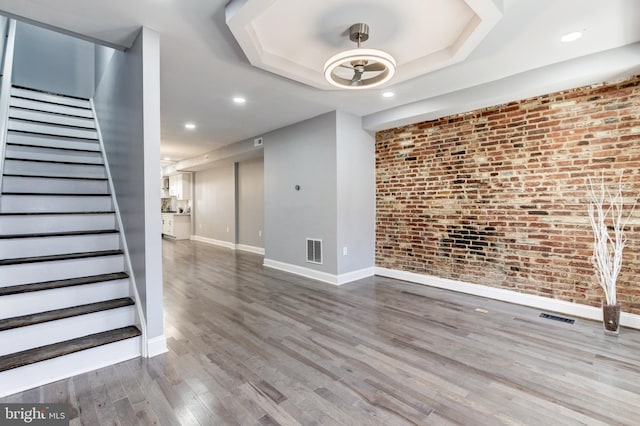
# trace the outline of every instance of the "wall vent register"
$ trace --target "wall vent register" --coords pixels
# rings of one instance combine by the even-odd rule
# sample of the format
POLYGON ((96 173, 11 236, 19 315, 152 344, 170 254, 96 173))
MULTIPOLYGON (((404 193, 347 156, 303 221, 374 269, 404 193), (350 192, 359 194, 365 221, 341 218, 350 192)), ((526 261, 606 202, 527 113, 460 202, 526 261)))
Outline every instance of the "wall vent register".
POLYGON ((316 239, 306 238, 307 254, 307 262, 312 263, 318 264, 322 264, 322 240, 316 239))

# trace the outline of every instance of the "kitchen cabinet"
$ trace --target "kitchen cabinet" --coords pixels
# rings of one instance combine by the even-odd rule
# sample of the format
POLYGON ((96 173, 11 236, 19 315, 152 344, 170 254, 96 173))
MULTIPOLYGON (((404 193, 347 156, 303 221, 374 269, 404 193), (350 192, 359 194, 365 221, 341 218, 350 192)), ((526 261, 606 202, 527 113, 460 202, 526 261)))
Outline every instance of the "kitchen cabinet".
POLYGON ((170 193, 169 191, 170 187, 169 178, 167 177, 162 177, 161 180, 161 198, 168 198, 170 197, 170 193))
POLYGON ((191 231, 191 218, 189 214, 162 213, 162 234, 168 237, 178 239, 189 239, 191 231))
POLYGON ((189 200, 191 192, 191 178, 190 174, 184 173, 180 173, 169 177, 169 196, 175 197, 179 200, 189 200))

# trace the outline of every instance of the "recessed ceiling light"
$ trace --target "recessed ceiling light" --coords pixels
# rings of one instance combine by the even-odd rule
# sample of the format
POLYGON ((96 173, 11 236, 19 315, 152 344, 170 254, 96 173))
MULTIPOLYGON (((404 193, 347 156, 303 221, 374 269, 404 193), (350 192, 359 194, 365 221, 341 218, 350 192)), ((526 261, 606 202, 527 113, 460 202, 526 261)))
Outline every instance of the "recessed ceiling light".
POLYGON ((185 129, 190 130, 194 130, 196 127, 197 126, 193 123, 189 122, 184 125, 185 129))
POLYGON ((166 161, 171 161, 171 158, 169 157, 164 157, 163 159, 166 161))
POLYGON ((583 33, 578 31, 574 31, 576 32, 572 32, 568 33, 561 37, 560 41, 566 43, 575 41, 582 37, 583 33))
POLYGON ((390 98, 395 96, 395 93, 393 92, 385 92, 381 95, 386 98, 390 98))
POLYGON ((233 98, 233 101, 238 104, 242 104, 246 103, 246 99, 244 97, 240 97, 238 96, 233 98))

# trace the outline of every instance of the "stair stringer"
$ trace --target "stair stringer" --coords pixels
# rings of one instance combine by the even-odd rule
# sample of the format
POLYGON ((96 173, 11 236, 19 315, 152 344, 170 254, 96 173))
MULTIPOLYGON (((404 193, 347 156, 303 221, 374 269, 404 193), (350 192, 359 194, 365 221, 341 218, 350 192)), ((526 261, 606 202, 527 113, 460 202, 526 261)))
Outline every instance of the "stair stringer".
MULTIPOLYGON (((4 56, 2 75, 0 79, 0 188, 2 188, 2 184, 6 143, 9 115, 10 94, 12 85, 13 63, 14 56, 16 25, 16 19, 9 19, 5 43, 4 56)), ((0 203, 2 198, 1 190, 0 192, 0 203)))
POLYGON ((95 124, 100 150, 102 156, 108 183, 109 191, 110 192, 115 213, 117 229, 119 230, 121 246, 124 254, 125 266, 125 270, 129 275, 130 294, 133 295, 136 311, 136 322, 141 332, 140 341, 141 346, 140 348, 141 356, 147 358, 149 354, 147 340, 147 328, 141 301, 137 287, 130 256, 130 254, 123 226, 122 218, 117 199, 107 155, 105 148, 98 117, 93 98, 89 100, 90 102, 95 124))

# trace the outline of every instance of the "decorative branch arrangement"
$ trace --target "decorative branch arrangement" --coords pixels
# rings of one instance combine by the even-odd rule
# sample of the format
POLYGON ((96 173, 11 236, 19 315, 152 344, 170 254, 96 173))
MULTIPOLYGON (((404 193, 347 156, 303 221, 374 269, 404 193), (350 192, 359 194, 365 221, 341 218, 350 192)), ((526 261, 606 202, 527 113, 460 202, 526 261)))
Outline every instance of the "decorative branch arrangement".
POLYGON ((626 242, 624 229, 635 208, 637 200, 633 204, 629 213, 625 218, 623 214, 624 201, 622 191, 622 181, 623 171, 620 176, 616 192, 611 192, 605 185, 603 175, 599 185, 595 184, 589 177, 590 193, 589 218, 594 234, 594 249, 592 260, 596 270, 600 285, 605 292, 606 304, 611 305, 616 305, 616 282, 622 265, 622 255, 626 242))

